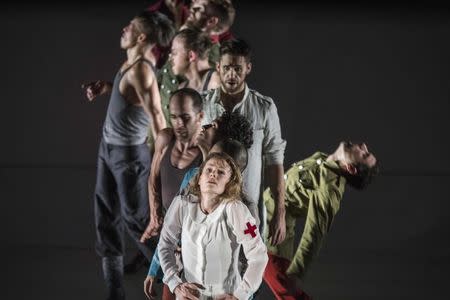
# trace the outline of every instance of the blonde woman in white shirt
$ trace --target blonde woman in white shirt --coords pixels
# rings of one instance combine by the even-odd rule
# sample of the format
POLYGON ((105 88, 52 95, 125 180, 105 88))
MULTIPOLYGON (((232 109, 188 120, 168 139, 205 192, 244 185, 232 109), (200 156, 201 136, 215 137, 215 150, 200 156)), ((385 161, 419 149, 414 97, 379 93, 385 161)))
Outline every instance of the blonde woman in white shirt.
POLYGON ((251 215, 248 209, 240 200, 242 181, 241 173, 232 159, 224 153, 212 153, 203 162, 198 173, 190 184, 191 194, 179 198, 173 201, 166 215, 159 243, 159 251, 161 266, 165 275, 163 280, 175 294, 178 299, 248 299, 259 287, 268 260, 267 251, 257 228, 255 220, 251 215), (238 269, 239 251, 241 244, 249 265, 242 277, 238 269), (182 244, 183 276, 179 274, 175 256, 175 252, 179 240, 182 244))

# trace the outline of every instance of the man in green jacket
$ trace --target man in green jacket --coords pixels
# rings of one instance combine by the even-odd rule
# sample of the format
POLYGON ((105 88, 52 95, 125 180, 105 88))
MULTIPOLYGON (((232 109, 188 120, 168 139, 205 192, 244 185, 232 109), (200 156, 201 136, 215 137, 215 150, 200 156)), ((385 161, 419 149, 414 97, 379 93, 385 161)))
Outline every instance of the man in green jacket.
MULTIPOLYGON (((364 143, 341 142, 333 154, 329 155, 319 152, 304 160, 294 163, 290 169, 285 173, 286 239, 280 244, 275 246, 267 244, 269 255, 269 262, 265 272, 264 279, 278 299, 310 299, 305 293, 295 287, 295 277, 302 279, 312 260, 319 251, 323 241, 332 224, 333 219, 339 209, 341 200, 343 196, 346 184, 360 190, 365 188, 370 182, 372 178, 378 171, 377 160, 364 143), (305 216, 305 224, 303 233, 297 249, 294 254, 295 225, 296 219, 305 216)), ((274 201, 269 189, 264 192, 263 197, 267 210, 267 223, 271 220, 274 208, 274 201)))

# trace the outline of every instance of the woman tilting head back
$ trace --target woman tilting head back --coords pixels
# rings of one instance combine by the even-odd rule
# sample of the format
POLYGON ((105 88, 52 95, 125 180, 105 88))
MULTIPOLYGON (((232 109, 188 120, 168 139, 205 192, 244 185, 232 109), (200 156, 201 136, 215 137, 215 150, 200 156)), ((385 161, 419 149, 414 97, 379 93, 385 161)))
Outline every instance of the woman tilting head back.
POLYGON ((240 198, 242 187, 242 179, 241 172, 237 167, 233 159, 225 153, 221 152, 216 152, 208 155, 200 167, 199 171, 192 181, 190 187, 190 193, 196 196, 200 197, 202 193, 218 193, 217 198, 218 202, 238 201, 240 198), (216 184, 208 182, 213 180, 220 181, 216 184), (224 187, 218 184, 224 184, 224 187))
POLYGON ((164 281, 179 299, 205 299, 226 297, 226 299, 248 299, 257 289, 260 285, 267 261, 267 250, 262 240, 254 219, 247 208, 240 200, 242 184, 241 172, 229 155, 215 152, 208 155, 200 167, 199 171, 190 184, 190 194, 181 196, 173 201, 166 215, 159 243, 159 251, 161 266, 164 273, 164 281), (179 275, 174 252, 180 240, 183 264, 183 276, 179 275), (238 267, 239 253, 241 245, 248 263, 248 267, 242 277, 238 267))

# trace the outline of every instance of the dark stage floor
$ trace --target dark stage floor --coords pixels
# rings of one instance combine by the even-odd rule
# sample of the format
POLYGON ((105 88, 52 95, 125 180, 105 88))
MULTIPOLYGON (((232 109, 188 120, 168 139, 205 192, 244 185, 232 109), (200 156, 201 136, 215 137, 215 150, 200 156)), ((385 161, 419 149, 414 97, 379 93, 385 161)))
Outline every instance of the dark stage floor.
MULTIPOLYGON (((339 261, 330 260, 326 253, 320 257, 314 265, 305 284, 306 290, 317 299, 431 299, 448 299, 446 286, 447 278, 441 274, 450 266, 449 258, 427 257, 409 257, 396 253, 389 253, 381 254, 365 252, 348 255, 342 255, 339 261)), ((8 277, 2 281, 6 286, 6 299, 104 299, 104 292, 100 269, 100 261, 92 250, 68 248, 48 247, 12 247, 4 250, 5 265, 4 270, 8 277)), ((128 299, 145 299, 142 288, 146 271, 142 269, 138 274, 126 276, 126 288, 128 299)), ((270 299, 274 298, 264 285, 257 299, 270 299)))
MULTIPOLYGON (((346 191, 341 207, 319 256, 313 263, 304 284, 304 289, 318 300, 405 299, 411 300, 438 299, 450 299, 447 284, 447 271, 450 267, 450 250, 448 239, 450 228, 448 189, 449 176, 405 176, 381 175, 366 192, 346 191)), ((100 299, 104 299, 104 290, 99 259, 93 249, 94 237, 92 193, 95 180, 95 168, 64 169, 52 168, 11 169, 3 168, 0 172, 0 197, 4 205, 0 220, 2 231, 0 237, 3 262, 2 283, 7 292, 0 299, 100 299), (20 183, 25 170, 30 180, 25 189, 20 183)), ((146 271, 126 278, 127 299, 145 299, 142 286, 146 271)), ((273 299, 264 285, 257 299, 273 299)))

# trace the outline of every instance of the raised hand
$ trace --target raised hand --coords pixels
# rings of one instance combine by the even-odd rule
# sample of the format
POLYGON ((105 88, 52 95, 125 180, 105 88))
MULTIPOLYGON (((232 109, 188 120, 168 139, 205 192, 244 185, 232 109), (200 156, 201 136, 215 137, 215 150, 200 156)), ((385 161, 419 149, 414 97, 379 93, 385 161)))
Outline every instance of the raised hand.
POLYGON ((112 85, 111 87, 111 83, 99 80, 91 82, 82 84, 80 87, 86 91, 86 97, 87 97, 89 101, 93 101, 96 97, 104 94, 111 91, 112 85))

